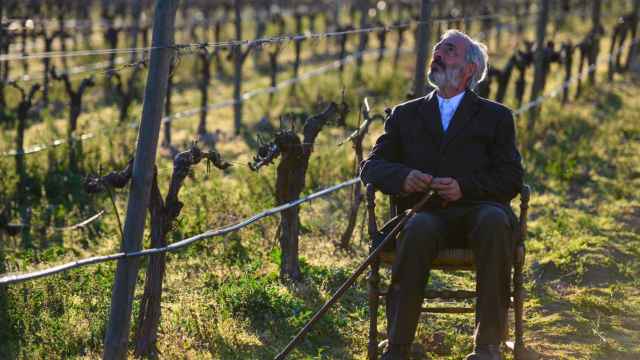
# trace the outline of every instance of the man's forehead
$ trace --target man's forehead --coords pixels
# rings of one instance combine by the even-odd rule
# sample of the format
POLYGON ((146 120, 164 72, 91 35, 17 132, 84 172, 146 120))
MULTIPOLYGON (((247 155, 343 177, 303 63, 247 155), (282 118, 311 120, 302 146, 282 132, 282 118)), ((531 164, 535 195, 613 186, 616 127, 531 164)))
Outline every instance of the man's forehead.
POLYGON ((450 35, 440 41, 440 45, 452 45, 458 48, 462 49, 466 48, 467 44, 467 42, 465 38, 459 35, 450 35))

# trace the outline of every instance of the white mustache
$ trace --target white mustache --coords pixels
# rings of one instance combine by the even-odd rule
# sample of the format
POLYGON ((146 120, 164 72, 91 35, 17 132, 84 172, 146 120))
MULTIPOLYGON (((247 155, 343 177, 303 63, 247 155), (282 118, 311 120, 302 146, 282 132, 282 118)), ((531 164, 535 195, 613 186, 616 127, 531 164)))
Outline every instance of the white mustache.
POLYGON ((442 69, 430 69, 428 75, 428 79, 431 84, 437 88, 448 87, 456 87, 460 81, 460 77, 461 69, 448 67, 450 68, 443 67, 442 69))

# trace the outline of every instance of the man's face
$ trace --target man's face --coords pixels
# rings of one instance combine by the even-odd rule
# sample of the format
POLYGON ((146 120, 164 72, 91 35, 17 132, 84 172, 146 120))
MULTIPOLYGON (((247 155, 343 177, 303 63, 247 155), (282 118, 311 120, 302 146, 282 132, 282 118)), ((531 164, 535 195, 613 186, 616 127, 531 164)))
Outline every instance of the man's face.
POLYGON ((429 81, 435 86, 440 89, 444 87, 458 89, 456 88, 464 87, 471 76, 473 68, 466 61, 467 41, 463 37, 452 35, 442 40, 434 47, 433 56, 430 65, 428 76, 429 81))

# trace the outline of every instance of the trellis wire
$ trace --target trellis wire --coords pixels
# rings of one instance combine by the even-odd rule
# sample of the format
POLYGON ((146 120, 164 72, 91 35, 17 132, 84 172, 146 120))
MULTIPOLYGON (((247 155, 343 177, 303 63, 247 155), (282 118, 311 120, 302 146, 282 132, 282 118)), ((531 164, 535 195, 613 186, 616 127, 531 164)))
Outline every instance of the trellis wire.
MULTIPOLYGON (((366 56, 370 53, 379 53, 379 49, 371 49, 365 51, 367 54, 358 53, 349 55, 344 58, 322 66, 298 77, 285 80, 274 87, 269 87, 257 89, 245 93, 240 97, 240 102, 244 102, 257 95, 267 93, 273 93, 285 87, 319 75, 323 73, 337 68, 342 64, 349 63, 362 56, 366 56)), ((50 144, 40 144, 32 146, 28 149, 20 152, 12 150, 2 153, 2 156, 11 156, 28 155, 36 153, 71 142, 82 142, 86 140, 94 138, 96 134, 92 133, 87 133, 71 139, 56 139, 50 144)), ((170 122, 176 119, 197 115, 204 107, 199 107, 178 112, 163 118, 162 122, 170 122)), ((232 106, 237 102, 233 99, 229 99, 217 103, 205 105, 208 110, 213 110, 232 106)), ((142 61, 138 61, 134 63, 122 65, 121 69, 137 65, 142 61)), ((391 50, 388 47, 384 52, 383 56, 387 56, 391 50)), ((133 123, 128 126, 131 128, 137 128, 137 123, 133 123)), ((90 72, 85 70, 78 70, 75 74, 90 72)), ((404 48, 400 52, 405 53, 412 50, 404 48)), ((106 72, 117 68, 112 68, 105 71, 106 72)))
MULTIPOLYGON (((259 94, 266 93, 271 93, 293 84, 313 77, 330 70, 338 67, 341 61, 352 62, 358 57, 364 55, 357 53, 335 61, 296 78, 291 78, 280 83, 274 87, 268 87, 254 90, 244 93, 240 99, 241 102, 246 101, 259 94)), ((602 57, 593 64, 588 67, 586 73, 571 77, 557 88, 547 94, 543 94, 534 100, 527 103, 513 112, 514 116, 519 116, 524 112, 534 107, 539 106, 546 101, 559 95, 560 91, 568 87, 577 81, 583 79, 588 74, 596 70, 597 66, 603 62, 602 57)), ((37 153, 53 147, 68 143, 69 139, 56 139, 50 144, 39 144, 21 152, 14 150, 4 152, 1 156, 8 156, 27 155, 37 153)), ((204 107, 199 107, 182 111, 163 118, 162 122, 170 122, 182 118, 197 115, 204 107)), ((216 103, 206 105, 207 109, 212 110, 228 107, 234 105, 236 101, 233 98, 216 103)), ((87 133, 71 140, 72 141, 82 142, 95 137, 95 133, 87 133)), ((607 57, 605 61, 609 61, 620 52, 624 49, 619 48, 607 57)), ((371 49, 364 52, 379 53, 379 49, 371 49)), ((128 126, 131 128, 137 128, 137 123, 133 123, 128 126)), ((387 55, 390 49, 385 49, 384 55, 387 55)), ((639 40, 635 40, 632 44, 637 44, 639 40)), ((410 51, 409 49, 402 49, 403 52, 410 51)))
POLYGON ((54 228, 54 230, 59 231, 65 231, 72 230, 84 227, 89 224, 96 220, 104 214, 104 210, 101 210, 101 211, 81 222, 76 224, 62 227, 58 227, 54 228))
MULTIPOLYGON (((257 95, 274 93, 287 87, 303 81, 323 74, 329 71, 337 69, 342 65, 351 63, 361 57, 366 61, 376 59, 373 57, 369 57, 369 55, 377 55, 380 53, 379 49, 370 49, 348 55, 343 58, 318 67, 297 77, 290 78, 280 82, 275 86, 266 87, 252 90, 242 94, 239 100, 229 99, 212 104, 208 104, 204 107, 198 107, 182 111, 166 116, 162 119, 163 123, 170 122, 182 118, 197 115, 200 111, 205 109, 212 110, 228 107, 233 105, 238 102, 243 102, 249 100, 257 95)), ((386 48, 383 53, 385 57, 395 49, 386 48)), ((400 52, 404 54, 413 50, 401 47, 400 52)))
MULTIPOLYGON (((64 71, 60 71, 59 75, 68 75, 71 77, 86 73, 97 72, 104 69, 108 72, 111 69, 119 69, 115 67, 108 69, 112 62, 108 61, 101 61, 84 65, 79 65, 64 71)), ((44 71, 38 71, 34 75, 28 74, 21 75, 9 79, 2 83, 6 84, 13 82, 30 82, 44 79, 44 71)), ((128 65, 135 64, 138 62, 127 64, 124 57, 118 57, 113 61, 114 65, 128 65)))
POLYGON ((129 253, 122 252, 108 255, 92 257, 74 261, 45 269, 27 273, 10 275, 6 275, 0 278, 0 285, 6 285, 21 282, 51 275, 68 270, 88 265, 106 262, 120 259, 147 256, 167 252, 172 252, 180 249, 198 241, 209 238, 224 235, 228 233, 237 231, 252 224, 261 219, 278 213, 306 202, 325 196, 343 188, 353 185, 361 180, 357 177, 341 183, 324 189, 301 198, 263 211, 253 215, 240 222, 224 227, 207 231, 160 248, 151 248, 129 253))
MULTIPOLYGON (((317 192, 310 195, 287 203, 261 212, 245 219, 244 221, 215 230, 211 230, 160 248, 147 249, 135 252, 127 253, 118 253, 109 255, 93 257, 75 261, 69 263, 46 269, 28 273, 16 275, 6 275, 0 279, 0 285, 5 285, 29 280, 54 274, 71 269, 92 264, 100 263, 119 259, 146 256, 166 252, 175 251, 198 241, 212 237, 219 236, 239 230, 265 217, 271 216, 285 210, 326 195, 343 188, 354 184, 360 181, 358 177, 317 192)), ((584 77, 586 73, 581 73, 577 77, 573 77, 551 92, 541 96, 537 99, 526 104, 513 113, 517 115, 531 108, 539 105, 548 99, 557 96, 561 90, 570 84, 584 77)), ((597 66, 603 62, 602 58, 587 68, 587 74, 596 70, 597 66)), ((606 58, 606 62, 618 54, 623 48, 619 48, 606 58)), ((99 213, 77 225, 80 225, 94 220, 102 213, 99 213)), ((640 39, 633 41, 632 45, 638 43, 640 39)))
MULTIPOLYGON (((45 19, 39 18, 8 18, 0 20, 9 26, 11 31, 21 31, 25 29, 32 31, 35 29, 56 30, 60 30, 60 24, 59 20, 49 18, 45 19), (30 20, 34 23, 31 27, 22 25, 23 23, 30 20)), ((128 29, 134 27, 129 23, 119 23, 118 21, 103 19, 96 20, 84 19, 65 19, 61 27, 66 30, 82 30, 89 29, 94 30, 107 29, 111 27, 128 29)), ((191 18, 186 22, 176 24, 176 29, 189 29, 195 25, 205 25, 210 26, 218 23, 223 24, 230 23, 234 21, 231 17, 225 18, 221 17, 217 19, 209 18, 191 18)), ((264 16, 252 16, 251 20, 269 21, 275 16, 272 14, 268 14, 264 16)), ((294 15, 295 11, 287 9, 280 9, 276 14, 284 17, 294 15)), ((306 14, 312 11, 318 12, 321 11, 320 6, 316 9, 309 9, 305 6, 301 6, 299 11, 306 14)), ((151 27, 151 22, 141 22, 136 25, 140 28, 151 27)))
MULTIPOLYGON (((55 51, 27 54, 10 54, 0 55, 0 62, 16 60, 23 60, 49 58, 57 58, 100 55, 127 54, 138 52, 167 48, 172 48, 179 51, 185 49, 200 49, 231 48, 239 46, 259 47, 271 44, 280 44, 288 42, 294 42, 311 39, 322 39, 339 36, 386 31, 402 28, 408 28, 415 25, 471 20, 479 20, 493 18, 510 17, 514 14, 489 14, 487 15, 477 15, 465 17, 440 19, 435 19, 427 21, 412 21, 401 24, 396 24, 348 30, 319 33, 308 33, 285 35, 249 40, 234 40, 210 43, 201 43, 177 44, 172 46, 162 47, 116 48, 106 49, 94 49, 70 51, 55 51)), ((524 16, 535 15, 533 13, 524 16)))
MULTIPOLYGON (((247 101, 260 94, 274 93, 286 87, 317 76, 337 68, 342 64, 351 63, 360 57, 365 57, 366 62, 375 58, 366 56, 379 54, 379 49, 370 49, 350 55, 322 66, 296 77, 287 79, 274 87, 267 87, 252 90, 243 94, 240 99, 241 102, 247 101)), ((56 139, 50 144, 40 144, 32 146, 21 152, 12 150, 2 153, 2 156, 16 156, 33 154, 71 142, 82 142, 94 138, 98 135, 108 133, 104 131, 98 131, 83 134, 75 138, 70 139, 56 139)), ((204 107, 197 107, 172 114, 163 118, 162 122, 171 122, 177 119, 197 115, 204 107)), ((228 99, 223 101, 206 105, 207 110, 220 109, 234 105, 236 101, 233 99, 228 99)), ((138 127, 138 122, 127 123, 128 128, 134 129, 138 127)), ((383 56, 388 56, 392 49, 386 49, 383 56)), ((402 48, 403 53, 410 51, 410 49, 402 48)), ((111 129, 121 129, 123 126, 116 126, 111 129)))
MULTIPOLYGON (((514 116, 518 116, 532 108, 539 106, 546 101, 556 97, 566 88, 579 80, 583 80, 590 73, 596 70, 599 65, 616 57, 620 52, 624 51, 624 47, 619 47, 606 58, 600 58, 593 64, 588 67, 586 71, 572 77, 548 93, 541 95, 536 99, 525 104, 513 112, 514 116)), ((247 100, 260 93, 268 93, 292 84, 291 80, 301 80, 309 78, 328 70, 339 66, 339 61, 335 61, 330 64, 326 65, 311 72, 306 73, 299 77, 290 79, 288 84, 282 83, 275 87, 271 87, 254 90, 245 94, 241 99, 241 101, 247 100)), ((102 215, 105 211, 102 211, 85 220, 77 224, 60 228, 54 228, 58 231, 62 231, 74 229, 85 226, 94 221, 102 215)), ((229 101, 213 104, 213 107, 223 104, 229 106, 233 104, 233 100, 227 100, 229 101)), ((55 146, 62 144, 64 141, 58 140, 52 145, 55 146)), ((637 39, 629 45, 634 45, 640 42, 640 39, 637 39)), ((354 55, 351 55, 351 61, 355 60, 354 55)), ((377 50, 368 50, 367 52, 377 52, 377 50)), ((41 149, 36 149, 32 152, 41 151, 41 149)), ((401 49, 404 51, 409 51, 409 49, 401 49)), ((87 139, 92 137, 84 137, 87 139)), ((29 152, 25 152, 27 155, 29 152)))

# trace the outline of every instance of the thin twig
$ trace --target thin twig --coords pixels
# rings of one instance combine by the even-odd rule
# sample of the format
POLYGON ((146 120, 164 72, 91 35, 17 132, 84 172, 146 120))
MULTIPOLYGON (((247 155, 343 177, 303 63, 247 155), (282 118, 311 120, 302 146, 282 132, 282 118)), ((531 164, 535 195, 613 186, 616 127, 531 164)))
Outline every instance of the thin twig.
POLYGON ((115 197, 114 193, 111 188, 110 184, 109 184, 105 182, 105 187, 109 195, 116 217, 118 224, 118 229, 121 237, 121 241, 125 242, 124 241, 123 227, 119 213, 118 209, 115 202, 115 197))

